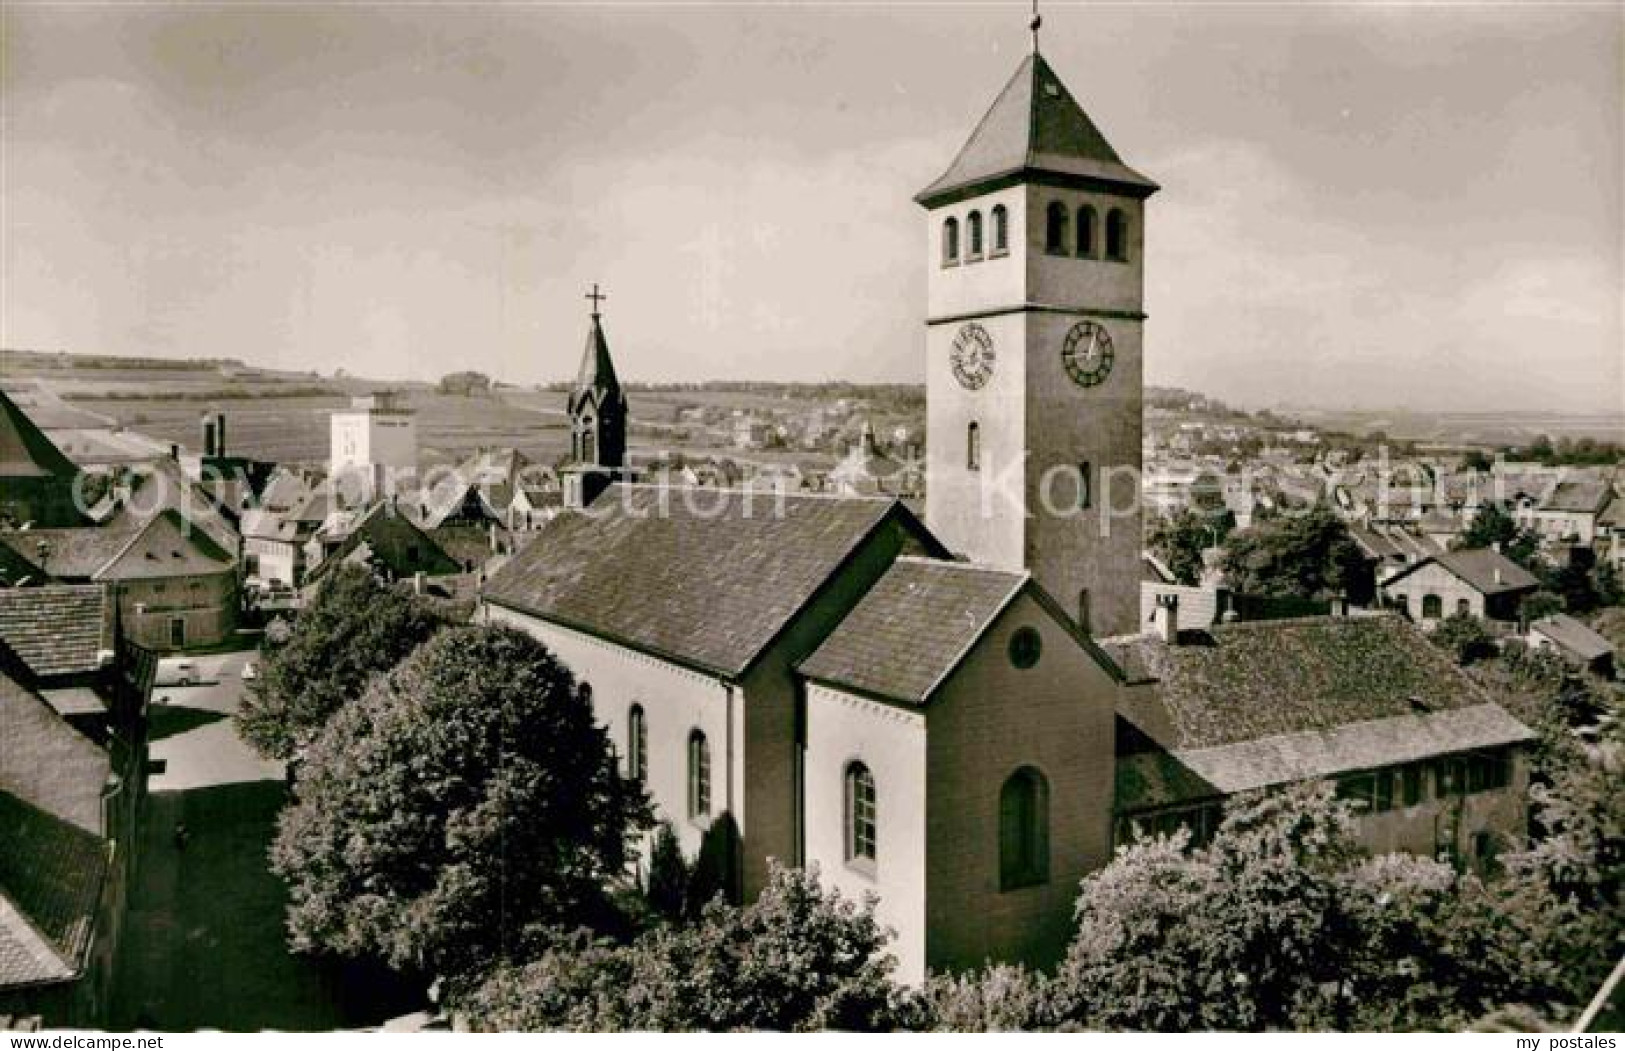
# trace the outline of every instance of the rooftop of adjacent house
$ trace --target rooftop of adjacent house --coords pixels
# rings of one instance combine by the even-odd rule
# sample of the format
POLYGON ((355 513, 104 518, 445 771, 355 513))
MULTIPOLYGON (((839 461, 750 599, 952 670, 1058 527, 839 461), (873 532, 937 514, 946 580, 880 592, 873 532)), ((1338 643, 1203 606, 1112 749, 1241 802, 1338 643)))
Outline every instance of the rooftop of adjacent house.
POLYGON ((398 576, 408 576, 420 570, 429 576, 444 576, 462 572, 462 567, 433 535, 412 522, 395 503, 378 501, 363 511, 353 512, 334 533, 340 540, 307 575, 306 584, 318 581, 334 566, 349 560, 380 561, 398 576))
POLYGON ((1540 504, 1539 510, 1564 513, 1600 513, 1612 499, 1613 493, 1612 486, 1606 481, 1588 481, 1569 480, 1559 482, 1540 504))
POLYGON ((38 587, 0 589, 0 640, 36 677, 47 677, 93 672, 101 667, 101 656, 114 648, 114 604, 106 586, 99 584, 66 585, 55 584, 38 587))
POLYGON ((0 789, 0 841, 7 845, 0 853, 0 988, 71 980, 80 973, 93 938, 96 910, 108 864, 107 845, 99 838, 0 789))
POLYGON ((1615 647, 1609 640, 1579 620, 1567 614, 1556 614, 1535 620, 1529 626, 1530 633, 1540 635, 1584 661, 1590 662, 1613 653, 1615 647))
POLYGON ((862 543, 889 521, 901 521, 924 554, 944 554, 912 514, 891 500, 621 484, 609 487, 584 511, 566 511, 552 520, 487 582, 482 595, 488 601, 725 676, 741 675, 862 543))
POLYGON ((1349 530, 1351 537, 1367 557, 1385 562, 1413 562, 1437 555, 1442 550, 1436 542, 1427 537, 1412 534, 1402 527, 1391 525, 1350 523, 1349 530))
POLYGON ((1486 702, 1449 710, 1398 714, 1329 728, 1274 735, 1207 748, 1141 752, 1117 757, 1115 809, 1125 813, 1225 795, 1254 789, 1403 764, 1441 756, 1522 743, 1533 739, 1534 733, 1498 705, 1486 702))
POLYGON ((1446 653, 1409 622, 1395 615, 1360 615, 1221 624, 1180 634, 1180 644, 1169 645, 1152 634, 1106 641, 1105 646, 1133 682, 1152 683, 1158 709, 1141 729, 1166 749, 1201 749, 1305 731, 1322 731, 1369 720, 1470 707, 1485 703, 1485 697, 1446 653))
POLYGON ((1531 589, 1539 586, 1539 579, 1516 562, 1490 547, 1444 551, 1431 559, 1483 594, 1492 595, 1531 589))
POLYGON ((1156 184, 1125 164, 1041 55, 1036 52, 1027 55, 945 172, 917 195, 916 200, 929 207, 955 199, 991 182, 1032 173, 1088 180, 1119 186, 1143 196, 1157 190, 1156 184))
POLYGON ((0 389, 0 478, 12 479, 35 478, 72 479, 79 470, 5 392, 0 389))
POLYGON ((89 580, 106 565, 141 531, 137 524, 18 530, 0 532, 0 542, 45 571, 52 578, 64 580, 89 580))
POLYGON ((111 753, 64 719, 32 685, 35 679, 5 646, 0 643, 0 789, 88 832, 99 832, 103 826, 102 794, 113 769, 111 753))
POLYGON ((807 678, 907 703, 924 704, 1025 585, 1029 575, 951 561, 906 557, 897 559, 827 639, 798 669, 807 678))

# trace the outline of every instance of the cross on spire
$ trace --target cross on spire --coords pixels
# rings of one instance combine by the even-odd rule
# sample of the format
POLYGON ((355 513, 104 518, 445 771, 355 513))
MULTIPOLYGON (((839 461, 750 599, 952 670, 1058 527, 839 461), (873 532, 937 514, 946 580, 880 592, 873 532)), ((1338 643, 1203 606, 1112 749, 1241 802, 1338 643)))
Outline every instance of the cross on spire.
POLYGON ((1032 15, 1029 25, 1032 36, 1032 49, 1035 54, 1039 52, 1039 31, 1043 22, 1038 10, 1038 0, 1032 0, 1032 15))
POLYGON ((591 316, 596 319, 600 317, 599 303, 608 298, 607 294, 601 293, 596 282, 592 285, 592 290, 583 297, 592 301, 592 305, 591 316))

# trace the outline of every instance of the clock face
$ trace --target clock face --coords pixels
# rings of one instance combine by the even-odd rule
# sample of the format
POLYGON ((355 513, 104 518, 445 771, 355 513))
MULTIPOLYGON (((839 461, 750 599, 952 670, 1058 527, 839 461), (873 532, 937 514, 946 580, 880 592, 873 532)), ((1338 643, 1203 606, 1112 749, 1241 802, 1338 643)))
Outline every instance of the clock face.
POLYGON ((974 323, 968 323, 960 329, 953 342, 951 357, 952 370, 959 383, 967 389, 974 390, 982 388, 987 382, 993 370, 995 355, 993 340, 983 327, 974 323))
POLYGON ((1066 336, 1062 351, 1063 362, 1069 376, 1081 386, 1090 387, 1100 384, 1108 377, 1114 362, 1114 351, 1111 337, 1104 327, 1093 321, 1083 321, 1073 326, 1066 336))

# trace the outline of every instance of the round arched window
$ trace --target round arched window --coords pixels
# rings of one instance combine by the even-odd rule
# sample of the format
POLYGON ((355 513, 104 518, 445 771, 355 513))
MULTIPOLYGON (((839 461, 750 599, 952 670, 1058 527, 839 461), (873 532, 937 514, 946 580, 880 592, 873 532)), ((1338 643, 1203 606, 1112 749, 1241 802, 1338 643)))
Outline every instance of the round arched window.
POLYGON ((1042 647, 1041 637, 1036 629, 1029 627, 1022 627, 1012 634, 1009 644, 1009 656, 1013 665, 1020 669, 1027 669, 1036 665, 1040 659, 1042 647))

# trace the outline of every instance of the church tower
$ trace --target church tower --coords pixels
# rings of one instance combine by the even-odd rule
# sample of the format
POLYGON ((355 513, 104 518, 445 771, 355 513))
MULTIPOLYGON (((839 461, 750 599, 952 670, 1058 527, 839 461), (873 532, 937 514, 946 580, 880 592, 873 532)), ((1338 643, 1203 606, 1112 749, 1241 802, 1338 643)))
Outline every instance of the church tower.
POLYGON ((1137 631, 1142 542, 1139 483, 1142 433, 1143 239, 1145 202, 1158 186, 1126 166, 1038 51, 1036 18, 1033 47, 946 171, 915 198, 928 212, 927 392, 928 396, 927 522, 956 554, 1010 569, 1025 569, 1092 634, 1103 636, 1137 631))
POLYGON ((567 411, 571 421, 571 464, 567 478, 566 504, 583 507, 612 481, 625 475, 628 402, 615 371, 603 329, 599 302, 606 298, 595 285, 587 297, 593 303, 589 329, 576 383, 567 401, 567 411))

